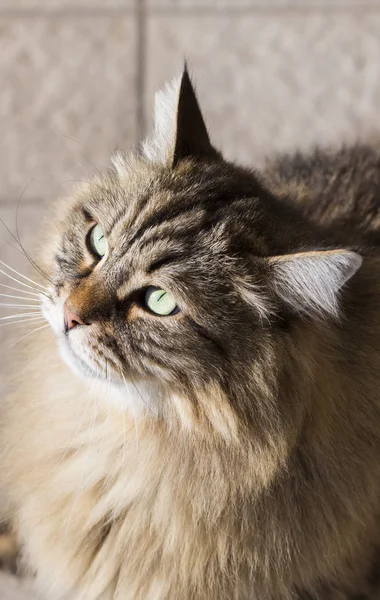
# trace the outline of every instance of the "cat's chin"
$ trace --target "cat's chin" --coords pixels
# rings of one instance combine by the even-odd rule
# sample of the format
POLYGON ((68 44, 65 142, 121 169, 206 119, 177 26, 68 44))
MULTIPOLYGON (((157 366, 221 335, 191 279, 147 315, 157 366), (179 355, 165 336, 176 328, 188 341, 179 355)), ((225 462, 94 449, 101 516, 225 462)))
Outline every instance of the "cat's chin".
POLYGON ((71 347, 67 339, 62 335, 58 341, 58 345, 61 357, 77 377, 88 379, 99 378, 99 374, 86 363, 81 357, 77 355, 71 347))
POLYGON ((63 310, 64 298, 56 298, 52 301, 50 298, 42 297, 42 311, 46 319, 49 323, 56 337, 61 357, 74 373, 81 378, 89 379, 106 379, 106 373, 102 373, 97 365, 92 365, 90 357, 84 357, 86 345, 85 341, 80 339, 81 336, 75 331, 68 335, 65 332, 64 327, 63 310))
MULTIPOLYGON (((109 380, 106 373, 103 374, 97 369, 92 368, 77 355, 72 349, 69 344, 62 340, 59 344, 60 353, 62 358, 70 368, 74 374, 84 380, 96 379, 99 384, 97 387, 101 397, 104 393, 106 398, 121 409, 129 411, 135 416, 144 412, 148 412, 150 416, 156 417, 159 415, 163 397, 162 390, 155 386, 140 382, 134 382, 123 379, 119 381, 109 380)), ((97 391, 92 388, 94 395, 97 391)))

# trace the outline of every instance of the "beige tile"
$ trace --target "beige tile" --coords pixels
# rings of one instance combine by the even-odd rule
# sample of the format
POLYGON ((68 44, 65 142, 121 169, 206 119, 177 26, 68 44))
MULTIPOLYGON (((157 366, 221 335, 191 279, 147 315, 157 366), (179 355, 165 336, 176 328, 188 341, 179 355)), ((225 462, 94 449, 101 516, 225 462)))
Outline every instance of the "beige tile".
POLYGON ((124 8, 129 9, 134 7, 139 0, 0 0, 0 11, 10 11, 14 12, 19 11, 39 10, 41 9, 54 12, 70 9, 79 12, 84 10, 101 9, 105 11, 117 8, 124 8))
POLYGON ((273 151, 286 151, 295 147, 306 148, 315 143, 329 144, 380 133, 379 107, 380 89, 379 67, 380 61, 380 7, 378 11, 355 12, 337 12, 329 15, 316 11, 302 12, 288 11, 234 15, 154 15, 149 18, 147 30, 148 47, 144 105, 148 121, 155 89, 181 70, 182 58, 187 57, 200 95, 212 136, 217 145, 222 148, 227 156, 251 165, 257 163, 262 156, 273 151))
POLYGON ((136 43, 135 21, 132 17, 115 16, 67 17, 60 19, 45 17, 0 19, 0 129, 1 133, 0 154, 0 198, 17 198, 26 185, 25 198, 50 197, 60 193, 70 185, 67 180, 82 179, 107 162, 109 153, 116 147, 125 147, 134 142, 136 137, 135 51, 136 43))
MULTIPOLYGON (((45 214, 44 202, 36 203, 21 203, 18 212, 18 229, 21 243, 29 255, 33 258, 35 245, 38 241, 37 236, 40 224, 45 214)), ((5 226, 0 221, 0 260, 21 273, 33 279, 35 275, 34 269, 30 265, 27 260, 17 249, 17 244, 6 230, 5 226)), ((6 354, 10 345, 16 342, 25 332, 21 330, 22 324, 2 326, 8 319, 0 321, 0 397, 2 388, 6 383, 6 375, 2 370, 2 363, 1 356, 6 354)), ((6 204, 0 202, 0 218, 16 236, 16 202, 10 202, 6 204)), ((0 286, 0 293, 23 297, 29 297, 26 293, 35 291, 7 277, 0 271, 0 283, 23 290, 19 292, 0 286)), ((0 306, 0 318, 27 312, 31 309, 16 308, 0 306)), ((0 304, 29 304, 29 301, 7 298, 0 296, 0 304)), ((9 273, 9 275, 29 286, 29 282, 0 264, 0 269, 9 273)), ((28 324, 26 331, 32 331, 34 325, 28 324)))

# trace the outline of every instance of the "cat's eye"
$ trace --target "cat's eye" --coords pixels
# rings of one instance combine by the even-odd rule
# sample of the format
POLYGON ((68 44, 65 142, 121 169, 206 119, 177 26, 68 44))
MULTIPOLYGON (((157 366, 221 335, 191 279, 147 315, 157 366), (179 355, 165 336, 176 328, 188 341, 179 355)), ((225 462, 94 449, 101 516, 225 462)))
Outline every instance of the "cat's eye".
POLYGON ((100 225, 98 224, 93 227, 89 233, 88 240, 88 244, 90 249, 97 257, 101 258, 105 255, 107 248, 107 241, 102 229, 100 225))
POLYGON ((178 312, 178 307, 175 299, 173 295, 169 292, 160 288, 150 286, 145 293, 145 303, 149 310, 155 314, 161 316, 168 316, 177 312, 178 312))

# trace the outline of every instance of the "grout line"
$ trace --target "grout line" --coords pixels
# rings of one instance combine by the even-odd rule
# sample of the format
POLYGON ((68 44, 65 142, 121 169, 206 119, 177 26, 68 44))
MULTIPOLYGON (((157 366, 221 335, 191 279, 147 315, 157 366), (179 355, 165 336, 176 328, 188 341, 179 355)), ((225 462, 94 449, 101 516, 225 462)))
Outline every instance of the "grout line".
POLYGON ((327 14, 332 12, 357 11, 365 9, 380 9, 380 0, 361 0, 360 4, 357 0, 345 0, 345 3, 325 0, 300 4, 294 1, 290 2, 285 2, 271 3, 261 0, 248 5, 244 4, 240 5, 238 4, 227 6, 216 7, 205 4, 196 6, 182 6, 178 4, 175 6, 162 6, 152 5, 148 6, 149 15, 155 16, 159 16, 163 15, 172 17, 184 15, 199 16, 236 16, 260 12, 266 14, 277 12, 292 12, 298 14, 310 11, 319 11, 327 14))
POLYGON ((137 101, 136 114, 138 133, 138 139, 140 140, 144 138, 146 134, 146 122, 144 106, 145 96, 146 62, 146 9, 145 0, 136 0, 137 4, 136 9, 137 30, 136 61, 136 97, 137 101))
POLYGON ((346 0, 342 2, 338 0, 330 0, 312 1, 300 4, 293 0, 289 2, 278 2, 270 3, 265 0, 258 0, 249 5, 243 4, 217 7, 208 5, 186 6, 177 5, 169 6, 146 5, 144 0, 136 0, 137 8, 130 6, 76 8, 72 7, 62 8, 45 8, 41 7, 16 9, 10 8, 0 8, 0 18, 7 19, 28 18, 32 19, 39 18, 100 18, 134 14, 141 15, 140 22, 145 22, 147 12, 149 16, 175 16, 188 15, 201 17, 211 15, 216 16, 236 16, 261 12, 266 14, 274 12, 292 12, 301 13, 318 10, 326 13, 356 10, 361 12, 365 9, 380 9, 380 0, 354 0, 346 0))

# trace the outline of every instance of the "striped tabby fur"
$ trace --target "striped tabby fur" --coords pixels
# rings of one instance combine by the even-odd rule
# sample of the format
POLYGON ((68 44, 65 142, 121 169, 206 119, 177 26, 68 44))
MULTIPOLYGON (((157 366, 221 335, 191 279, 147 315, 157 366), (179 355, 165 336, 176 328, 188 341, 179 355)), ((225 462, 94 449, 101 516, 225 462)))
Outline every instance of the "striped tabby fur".
POLYGON ((12 359, 13 390, 1 403, 0 477, 9 497, 13 526, 21 545, 24 567, 33 573, 42 596, 50 600, 332 600, 379 598, 380 488, 380 264, 379 260, 380 154, 374 147, 357 147, 278 159, 259 174, 226 162, 210 142, 187 71, 158 97, 156 129, 139 154, 115 157, 112 169, 78 188, 71 198, 61 200, 50 218, 42 258, 52 280, 42 306, 51 327, 29 338, 25 356, 12 359), (158 317, 145 309, 142 293, 150 284, 173 292, 180 310, 168 317, 158 317), (108 239, 108 252, 100 262, 87 250, 85 238, 93 223, 100 223, 108 239), (88 324, 65 334, 63 324, 64 301, 88 324))

